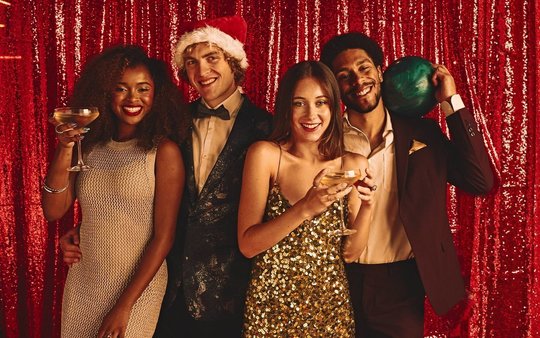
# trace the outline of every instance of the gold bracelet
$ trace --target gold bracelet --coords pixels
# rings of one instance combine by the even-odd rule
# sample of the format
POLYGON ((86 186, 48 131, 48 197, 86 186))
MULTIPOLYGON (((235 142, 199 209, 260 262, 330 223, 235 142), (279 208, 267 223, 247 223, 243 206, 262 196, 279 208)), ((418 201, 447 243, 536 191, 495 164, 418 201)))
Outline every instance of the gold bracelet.
POLYGON ((43 185, 43 187, 42 187, 45 192, 53 194, 58 194, 64 192, 69 186, 69 181, 68 184, 66 186, 60 189, 55 189, 48 186, 44 180, 43 185))

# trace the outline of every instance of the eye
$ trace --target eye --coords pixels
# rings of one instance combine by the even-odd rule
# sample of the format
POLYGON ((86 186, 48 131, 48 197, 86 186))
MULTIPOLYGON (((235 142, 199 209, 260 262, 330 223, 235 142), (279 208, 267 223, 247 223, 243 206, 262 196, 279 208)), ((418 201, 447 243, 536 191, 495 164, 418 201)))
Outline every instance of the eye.
POLYGON ((296 100, 295 101, 294 100, 292 104, 293 106, 294 107, 301 107, 305 106, 305 102, 304 101, 296 100))
POLYGON ((113 91, 116 93, 120 93, 128 91, 127 90, 127 89, 123 87, 118 86, 116 87, 115 87, 113 91))
POLYGON ((144 93, 150 91, 151 89, 150 87, 144 86, 146 87, 142 87, 138 88, 138 92, 144 93))
POLYGON ((370 69, 370 67, 366 65, 365 66, 361 66, 359 67, 359 71, 364 73, 369 71, 370 69))
POLYGON ((339 74, 338 74, 336 78, 337 78, 338 81, 345 81, 349 79, 349 74, 347 73, 341 73, 339 74))
POLYGON ((316 106, 319 107, 323 106, 324 105, 328 105, 328 100, 324 99, 320 99, 322 100, 317 100, 316 102, 316 106))
POLYGON ((185 62, 185 66, 191 66, 195 64, 195 60, 191 59, 187 59, 185 62))
POLYGON ((211 55, 206 58, 207 60, 207 62, 212 63, 214 63, 218 61, 219 59, 220 58, 215 55, 211 55))

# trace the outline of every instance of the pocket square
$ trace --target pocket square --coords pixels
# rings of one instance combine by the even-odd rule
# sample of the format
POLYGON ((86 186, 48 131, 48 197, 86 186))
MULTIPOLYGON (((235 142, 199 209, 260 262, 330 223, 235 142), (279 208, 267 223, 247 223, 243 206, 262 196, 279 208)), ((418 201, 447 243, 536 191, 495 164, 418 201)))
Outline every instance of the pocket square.
POLYGON ((426 147, 427 147, 427 145, 419 141, 413 139, 411 147, 409 150, 409 155, 410 155, 415 152, 426 147))

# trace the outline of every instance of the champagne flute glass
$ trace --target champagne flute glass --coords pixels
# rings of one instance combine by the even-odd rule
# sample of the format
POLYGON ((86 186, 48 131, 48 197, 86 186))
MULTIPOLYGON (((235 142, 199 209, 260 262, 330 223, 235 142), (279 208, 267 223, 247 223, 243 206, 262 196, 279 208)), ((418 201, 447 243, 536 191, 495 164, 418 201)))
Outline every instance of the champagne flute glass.
MULTIPOLYGON (((331 186, 342 183, 346 183, 347 185, 351 185, 360 180, 363 180, 365 176, 359 168, 355 170, 337 171, 332 171, 325 174, 322 178, 320 182, 327 186, 331 186)), ((332 236, 345 236, 353 234, 357 231, 356 230, 347 228, 345 224, 342 198, 338 199, 339 203, 340 211, 340 228, 329 233, 332 236)))
MULTIPOLYGON (((85 127, 93 121, 99 116, 99 110, 95 107, 59 107, 54 109, 52 117, 55 122, 59 125, 69 123, 73 123, 77 125, 77 127, 85 127)), ((78 159, 76 165, 66 170, 76 172, 91 170, 92 167, 84 163, 82 158, 81 139, 77 138, 77 148, 78 159)))

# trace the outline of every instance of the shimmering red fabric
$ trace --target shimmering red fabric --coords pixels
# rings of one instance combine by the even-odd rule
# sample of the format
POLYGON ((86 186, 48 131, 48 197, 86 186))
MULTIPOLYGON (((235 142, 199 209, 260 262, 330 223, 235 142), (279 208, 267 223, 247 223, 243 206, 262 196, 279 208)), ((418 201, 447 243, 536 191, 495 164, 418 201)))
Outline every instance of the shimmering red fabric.
MULTIPOLYGON (((462 97, 477 119, 498 178, 498 189, 485 198, 473 198, 450 187, 448 192, 450 221, 471 299, 444 318, 437 318, 427 306, 425 335, 433 337, 536 337, 540 335, 540 296, 538 291, 540 259, 540 211, 537 206, 540 198, 540 165, 537 109, 540 95, 540 3, 532 0, 370 0, 216 0, 128 0, 78 0, 64 1, 42 0, 0 0, 0 50, 0 155, 2 174, 0 187, 0 337, 58 337, 62 288, 66 270, 61 261, 57 244, 59 235, 77 222, 77 211, 66 215, 61 222, 45 223, 40 207, 40 187, 55 145, 55 136, 46 118, 54 106, 65 104, 85 60, 105 47, 118 43, 137 43, 146 48, 150 54, 172 63, 171 52, 184 22, 211 17, 239 14, 244 16, 249 26, 246 46, 250 65, 244 89, 257 104, 272 110, 279 78, 288 66, 299 60, 318 58, 321 44, 334 34, 358 29, 376 38, 386 51, 385 64, 403 55, 419 55, 447 66, 454 76, 462 97)), ((446 125, 439 109, 427 115, 446 125)), ((193 99, 193 94, 182 84, 187 96, 193 99)))

